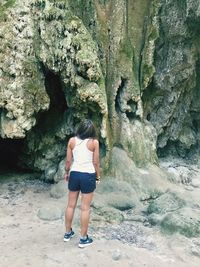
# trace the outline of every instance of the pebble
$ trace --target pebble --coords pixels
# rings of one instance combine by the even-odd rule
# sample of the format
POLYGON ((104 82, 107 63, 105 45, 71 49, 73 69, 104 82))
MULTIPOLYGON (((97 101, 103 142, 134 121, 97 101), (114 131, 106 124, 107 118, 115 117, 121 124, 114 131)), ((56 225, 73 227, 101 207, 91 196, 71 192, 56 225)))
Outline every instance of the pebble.
POLYGON ((120 260, 121 256, 121 252, 118 248, 117 250, 113 251, 112 255, 112 259, 116 261, 120 260))
POLYGON ((191 250, 192 254, 195 256, 200 258, 200 249, 193 247, 191 250))
POLYGON ((149 238, 148 237, 148 233, 147 229, 143 225, 139 224, 136 222, 123 222, 123 223, 115 225, 109 225, 109 227, 99 227, 98 230, 99 236, 100 234, 102 239, 103 238, 111 240, 119 240, 123 242, 124 243, 130 244, 134 244, 138 247, 142 247, 147 249, 150 250, 155 250, 156 246, 154 242, 149 238))
POLYGON ((196 188, 200 188, 200 179, 194 178, 196 179, 192 179, 192 181, 191 185, 196 188))

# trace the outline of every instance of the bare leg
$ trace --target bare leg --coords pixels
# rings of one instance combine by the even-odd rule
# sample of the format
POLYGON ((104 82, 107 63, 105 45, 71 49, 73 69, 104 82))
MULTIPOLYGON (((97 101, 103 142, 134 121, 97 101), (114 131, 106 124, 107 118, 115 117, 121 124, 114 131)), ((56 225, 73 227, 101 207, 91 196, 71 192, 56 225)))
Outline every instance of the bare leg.
POLYGON ((90 215, 90 205, 93 198, 93 193, 89 193, 87 194, 82 194, 81 205, 81 236, 83 236, 87 235, 89 221, 90 215))
POLYGON ((71 230, 72 226, 72 222, 74 214, 74 213, 76 206, 79 194, 79 191, 74 191, 76 192, 70 191, 69 190, 68 199, 68 203, 65 213, 65 222, 66 232, 69 232, 71 230))

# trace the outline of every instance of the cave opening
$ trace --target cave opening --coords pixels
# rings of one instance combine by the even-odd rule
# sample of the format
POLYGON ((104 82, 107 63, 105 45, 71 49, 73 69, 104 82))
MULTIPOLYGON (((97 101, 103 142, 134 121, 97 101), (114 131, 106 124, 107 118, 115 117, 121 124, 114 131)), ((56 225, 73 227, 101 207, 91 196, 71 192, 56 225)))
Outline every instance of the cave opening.
POLYGON ((62 87, 62 85, 61 80, 59 75, 49 70, 44 69, 45 79, 45 87, 50 99, 50 110, 53 109, 57 111, 58 112, 62 113, 66 110, 67 106, 64 93, 62 87))
POLYGON ((137 117, 136 113, 137 109, 137 103, 131 99, 127 101, 127 104, 130 108, 130 110, 127 110, 126 113, 127 118, 131 121, 135 119, 137 117))
POLYGON ((162 147, 163 148, 157 147, 157 154, 159 158, 165 158, 169 156, 172 156, 176 158, 181 158, 189 160, 195 160, 195 158, 193 158, 194 153, 197 152, 199 153, 198 147, 195 145, 191 145, 191 147, 190 148, 186 148, 184 144, 183 144, 178 140, 176 141, 168 140, 166 146, 162 147))
POLYGON ((62 83, 60 76, 60 75, 48 69, 43 65, 41 65, 42 69, 45 79, 45 88, 50 100, 50 105, 48 110, 38 113, 37 118, 37 122, 34 128, 32 129, 35 131, 40 132, 40 134, 44 134, 50 130, 56 128, 58 124, 62 122, 64 113, 67 109, 67 105, 62 83))
MULTIPOLYGON (((29 145, 30 139, 28 136, 37 136, 37 138, 44 136, 57 127, 63 121, 64 114, 67 109, 67 105, 64 92, 62 83, 59 75, 42 67, 44 75, 45 81, 45 88, 48 95, 50 99, 50 105, 48 111, 39 112, 36 116, 36 125, 27 133, 26 137, 22 139, 18 139, 0 138, 0 172, 1 174, 9 172, 15 173, 32 172, 40 172, 40 170, 35 169, 34 164, 34 157, 36 157, 35 150, 39 149, 35 146, 33 151, 29 149, 29 145)), ((37 141, 38 145, 39 147, 41 143, 37 141)), ((33 144, 36 141, 32 140, 33 144)), ((58 142, 62 142, 59 139, 58 142)), ((36 153, 40 153, 40 149, 39 151, 36 153)))
POLYGON ((45 79, 45 88, 48 95, 50 99, 50 106, 48 110, 44 112, 40 113, 44 115, 47 114, 49 114, 49 112, 53 111, 57 113, 63 114, 66 109, 67 109, 67 105, 63 88, 62 82, 59 74, 52 71, 48 69, 43 65, 42 64, 42 68, 45 79))
POLYGON ((0 138, 0 173, 3 173, 9 171, 15 171, 19 172, 23 170, 22 169, 19 165, 20 156, 23 150, 24 146, 24 139, 8 139, 10 138, 4 139, 0 138))
MULTIPOLYGON (((38 173, 42 173, 43 169, 41 168, 42 164, 52 164, 53 167, 58 164, 64 158, 66 151, 66 143, 68 138, 71 137, 70 132, 64 132, 66 128, 62 126, 63 122, 67 120, 68 113, 73 114, 73 109, 68 107, 65 94, 67 89, 63 83, 59 74, 47 69, 46 67, 42 66, 44 77, 45 88, 50 100, 49 110, 39 112, 36 116, 36 125, 27 133, 25 138, 21 139, 6 139, 0 138, 0 172, 2 173, 10 171, 14 173, 23 172, 38 173), (41 165, 37 162, 41 161, 41 165), (59 133, 61 129, 63 132, 59 133)), ((98 112, 99 106, 94 102, 83 105, 83 112, 94 121, 100 132, 102 118, 102 114, 98 112)), ((97 132, 97 136, 99 137, 101 146, 101 156, 105 156, 106 148, 99 132, 97 132)), ((76 121, 73 115, 69 119, 71 124, 69 128, 73 126, 76 121)))
POLYGON ((121 104, 122 100, 121 100, 123 93, 124 89, 127 83, 127 79, 121 78, 121 81, 118 88, 115 100, 115 109, 117 113, 123 112, 121 108, 122 102, 121 104))

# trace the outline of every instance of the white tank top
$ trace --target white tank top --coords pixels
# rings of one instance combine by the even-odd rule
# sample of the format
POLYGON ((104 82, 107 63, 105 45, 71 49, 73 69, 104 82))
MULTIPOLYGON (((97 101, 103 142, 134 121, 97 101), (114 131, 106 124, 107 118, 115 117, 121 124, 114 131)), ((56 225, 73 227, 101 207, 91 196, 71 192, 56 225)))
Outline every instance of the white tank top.
POLYGON ((93 152, 88 149, 87 147, 87 143, 89 139, 86 139, 82 140, 76 137, 75 138, 75 146, 73 150, 72 149, 73 157, 73 162, 70 171, 74 171, 91 173, 95 173, 95 169, 93 163, 93 152))

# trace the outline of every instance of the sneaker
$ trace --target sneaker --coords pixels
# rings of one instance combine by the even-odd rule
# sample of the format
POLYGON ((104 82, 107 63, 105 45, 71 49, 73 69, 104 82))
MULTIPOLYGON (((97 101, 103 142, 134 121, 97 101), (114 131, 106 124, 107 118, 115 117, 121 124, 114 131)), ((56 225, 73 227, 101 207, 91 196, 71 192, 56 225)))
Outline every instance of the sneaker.
POLYGON ((78 247, 79 246, 81 248, 83 248, 92 244, 93 243, 93 239, 88 237, 88 234, 86 239, 80 239, 78 247))
POLYGON ((75 234, 73 230, 71 228, 71 232, 67 233, 65 233, 64 238, 65 243, 66 242, 70 240, 75 234))

